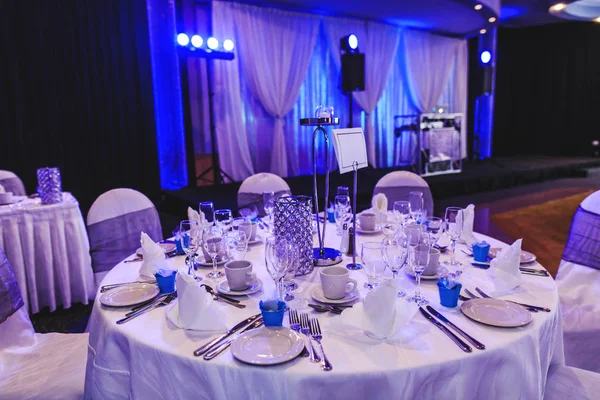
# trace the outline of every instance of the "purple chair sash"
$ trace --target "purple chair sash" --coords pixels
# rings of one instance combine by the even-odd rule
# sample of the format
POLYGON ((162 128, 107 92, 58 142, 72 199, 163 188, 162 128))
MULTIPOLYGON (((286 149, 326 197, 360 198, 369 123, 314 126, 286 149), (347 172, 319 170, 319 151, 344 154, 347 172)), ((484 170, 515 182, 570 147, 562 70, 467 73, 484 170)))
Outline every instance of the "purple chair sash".
POLYGON ((102 221, 88 226, 88 233, 90 244, 90 251, 92 262, 92 268, 96 273, 110 270, 121 261, 136 251, 140 246, 140 235, 143 230, 147 234, 156 242, 162 240, 162 230, 158 213, 154 207, 152 207, 102 221))
POLYGON ((428 216, 433 216, 433 210, 434 208, 433 199, 429 188, 424 186, 398 186, 394 187, 375 187, 373 194, 374 195, 382 193, 388 198, 388 210, 393 210, 393 202, 402 200, 409 201, 409 193, 412 191, 419 191, 423 193, 424 203, 428 216))
POLYGON ((20 308, 24 305, 16 278, 8 260, 3 250, 0 248, 0 323, 2 323, 20 308))
POLYGON ((585 210, 580 206, 574 215, 569 234, 562 259, 566 261, 600 270, 600 215, 589 211, 585 210))
MULTIPOLYGON (((258 209, 259 215, 261 217, 266 215, 264 210, 263 197, 263 193, 257 193, 239 192, 237 198, 238 210, 252 205, 256 205, 258 209)), ((288 195, 292 193, 288 190, 283 190, 275 192, 275 197, 277 198, 288 195)))
POLYGON ((26 196, 27 194, 23 183, 19 177, 15 177, 0 180, 0 185, 2 185, 6 192, 12 192, 16 196, 26 196))

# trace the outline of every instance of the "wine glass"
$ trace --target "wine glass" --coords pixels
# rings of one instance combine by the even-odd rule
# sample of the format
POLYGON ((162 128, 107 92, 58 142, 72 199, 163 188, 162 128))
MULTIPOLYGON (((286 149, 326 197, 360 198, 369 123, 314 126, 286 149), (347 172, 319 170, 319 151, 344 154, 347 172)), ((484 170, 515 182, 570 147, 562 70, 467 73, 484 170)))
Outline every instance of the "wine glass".
POLYGON ((368 281, 364 285, 364 287, 370 290, 378 286, 381 282, 382 276, 386 268, 386 264, 382 258, 382 251, 383 245, 379 242, 367 242, 362 245, 361 252, 361 262, 363 269, 367 276, 368 281))
POLYGON ((349 198, 349 190, 348 186, 338 186, 336 195, 339 196, 348 196, 349 198))
POLYGON ((217 256, 223 252, 224 248, 224 242, 223 233, 220 227, 212 226, 204 229, 202 236, 203 243, 203 247, 207 254, 211 257, 213 264, 213 270, 207 275, 209 278, 216 279, 221 277, 225 274, 217 269, 217 256))
MULTIPOLYGON (((385 262, 390 268, 392 272, 394 281, 398 287, 398 284, 397 277, 400 270, 405 264, 407 260, 408 252, 407 241, 406 237, 403 233, 391 238, 387 238, 383 240, 382 256, 385 262)), ((398 289, 398 297, 404 297, 407 293, 403 290, 399 288, 398 289)))
POLYGON ((199 205, 199 211, 204 214, 205 219, 208 224, 211 225, 214 223, 215 215, 214 205, 213 202, 201 202, 199 205))
POLYGON ((231 260, 243 260, 247 252, 248 241, 245 232, 241 230, 232 230, 225 235, 225 241, 227 246, 228 258, 231 260))
POLYGON ((411 209, 409 201, 395 201, 393 205, 393 212, 395 216, 398 223, 403 227, 409 219, 411 215, 411 209))
POLYGON ((293 243, 288 243, 288 261, 287 266, 283 280, 283 287, 285 291, 285 300, 288 306, 292 308, 301 308, 305 307, 307 303, 306 300, 297 298, 290 292, 298 288, 298 284, 293 280, 300 264, 299 254, 299 250, 297 245, 293 243))
POLYGON ((409 193, 409 199, 411 210, 411 216, 417 223, 421 223, 423 218, 425 217, 426 212, 424 208, 424 204, 423 193, 418 191, 413 191, 409 193))
POLYGON ((420 286, 421 276, 424 270, 429 262, 431 249, 429 245, 425 244, 418 244, 414 249, 414 255, 415 261, 413 267, 417 283, 417 287, 413 296, 409 297, 407 300, 410 302, 416 302, 419 306, 426 305, 429 303, 425 298, 421 296, 420 291, 420 286))
POLYGON ((194 277, 198 282, 203 278, 196 274, 194 265, 194 261, 193 261, 197 251, 199 250, 202 237, 201 234, 201 230, 198 221, 194 220, 183 220, 180 224, 179 233, 181 240, 182 249, 187 256, 185 261, 188 267, 188 274, 194 277))
POLYGON ((250 204, 240 209, 239 212, 240 215, 244 220, 249 222, 255 219, 258 215, 258 208, 256 204, 250 204))
POLYGON ((456 241, 459 239, 463 229, 463 209, 459 207, 446 207, 445 218, 446 232, 449 237, 451 241, 451 246, 452 250, 451 255, 451 260, 444 261, 444 264, 452 266, 460 266, 463 264, 455 259, 455 255, 456 241))
POLYGON ((424 241, 432 247, 434 247, 439 239, 440 236, 443 232, 443 222, 441 218, 437 217, 427 217, 424 223, 427 229, 427 234, 424 241))
POLYGON ((267 238, 265 250, 265 262, 267 269, 267 271, 273 280, 276 286, 279 300, 282 300, 282 292, 283 294, 282 282, 285 275, 288 264, 288 260, 289 248, 288 243, 284 240, 278 239, 273 236, 267 238))
POLYGON ((263 192, 263 203, 265 212, 270 222, 272 222, 272 216, 274 211, 275 193, 272 191, 265 191, 267 192, 263 192))
POLYGON ((350 198, 346 195, 339 195, 334 197, 334 215, 336 223, 337 231, 338 236, 341 236, 342 232, 342 227, 344 222, 347 222, 350 208, 350 198))
POLYGON ((223 233, 229 232, 233 220, 232 213, 231 209, 220 209, 215 211, 215 221, 217 226, 222 229, 223 233))

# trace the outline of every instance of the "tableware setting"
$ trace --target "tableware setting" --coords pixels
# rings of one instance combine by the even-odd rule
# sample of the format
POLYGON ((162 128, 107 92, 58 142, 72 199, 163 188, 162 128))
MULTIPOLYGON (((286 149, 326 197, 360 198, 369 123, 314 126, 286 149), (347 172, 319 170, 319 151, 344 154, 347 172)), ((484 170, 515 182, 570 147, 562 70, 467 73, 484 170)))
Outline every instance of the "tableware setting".
POLYGON ((217 289, 219 293, 232 296, 244 296, 260 292, 263 287, 263 281, 257 278, 256 281, 249 285, 246 289, 242 290, 232 290, 226 279, 222 281, 217 284, 217 289))
POLYGON ((231 347, 231 352, 234 357, 240 361, 250 364, 259 365, 272 365, 284 363, 294 359, 301 353, 304 347, 304 343, 302 338, 297 332, 286 327, 273 327, 266 326, 245 332, 233 341, 231 347))
POLYGON ((124 307, 133 306, 147 301, 157 296, 160 292, 159 288, 155 284, 147 283, 142 283, 138 284, 126 284, 115 287, 110 290, 103 292, 99 300, 103 305, 111 307, 124 307))
MULTIPOLYGON (((520 258, 519 259, 521 264, 530 263, 536 261, 536 256, 532 253, 525 251, 522 250, 520 254, 520 258)), ((504 250, 500 248, 490 248, 489 253, 489 257, 492 259, 496 258, 499 254, 501 254, 504 250)))

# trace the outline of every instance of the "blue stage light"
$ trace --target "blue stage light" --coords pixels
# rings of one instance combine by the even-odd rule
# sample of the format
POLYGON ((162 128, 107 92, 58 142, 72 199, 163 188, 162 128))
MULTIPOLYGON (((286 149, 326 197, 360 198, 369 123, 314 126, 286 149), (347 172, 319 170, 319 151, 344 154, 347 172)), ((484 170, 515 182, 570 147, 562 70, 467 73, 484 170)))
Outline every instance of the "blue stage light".
POLYGON ((232 40, 228 39, 226 39, 225 41, 224 39, 223 46, 224 50, 228 51, 232 51, 234 48, 234 43, 232 40))
POLYGON ((348 37, 348 44, 350 48, 350 49, 355 50, 358 48, 358 39, 356 35, 352 34, 348 37))
POLYGON ((201 47, 203 43, 203 39, 202 38, 200 35, 193 35, 191 38, 191 43, 195 48, 199 48, 201 47))
POLYGON ((179 45, 183 46, 187 46, 189 43, 189 39, 188 35, 184 33, 181 33, 177 35, 177 41, 179 45))
POLYGON ((207 45, 211 50, 215 50, 217 49, 219 45, 219 41, 215 38, 214 37, 210 37, 207 41, 207 45))
POLYGON ((491 60, 491 54, 490 52, 486 50, 487 51, 483 51, 480 56, 481 62, 484 64, 488 64, 491 60))

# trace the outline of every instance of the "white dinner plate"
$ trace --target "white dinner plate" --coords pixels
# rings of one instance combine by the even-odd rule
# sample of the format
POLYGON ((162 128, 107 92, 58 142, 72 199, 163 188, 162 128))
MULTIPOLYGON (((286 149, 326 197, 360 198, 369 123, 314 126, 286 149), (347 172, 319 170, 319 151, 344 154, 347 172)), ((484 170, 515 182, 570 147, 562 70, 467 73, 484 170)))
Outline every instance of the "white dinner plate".
POLYGON ((155 284, 134 284, 130 285, 125 285, 104 292, 100 297, 101 304, 112 307, 123 307, 137 305, 153 298, 159 294, 159 287, 155 284))
MULTIPOLYGON (((421 275, 421 279, 424 280, 437 280, 439 276, 439 275, 443 275, 445 271, 447 274, 447 270, 446 268, 442 266, 438 266, 437 273, 433 275, 421 275)), ((404 266, 404 270, 406 274, 412 277, 416 277, 414 272, 411 268, 405 267, 404 266)))
POLYGON ((461 304, 461 311, 469 318, 483 324, 500 327, 518 327, 526 325, 531 322, 532 318, 531 313, 521 306, 504 300, 483 298, 467 300, 461 304))
MULTIPOLYGON (((530 263, 536 260, 536 256, 532 253, 525 251, 521 251, 520 259, 520 263, 530 263)), ((489 257, 491 258, 495 258, 500 250, 502 249, 498 248, 490 248, 489 253, 489 257)))
MULTIPOLYGON (((165 254, 171 253, 172 252, 176 250, 176 245, 172 243, 158 243, 159 246, 164 249, 165 254)), ((142 256, 143 256, 142 248, 141 247, 136 250, 136 254, 141 257, 142 256)))
POLYGON ((310 294, 313 299, 326 304, 342 304, 350 302, 355 300, 359 298, 358 290, 346 294, 343 298, 335 300, 333 299, 329 299, 324 296, 322 288, 320 284, 315 284, 311 290, 310 294))
POLYGON ((246 363, 258 365, 271 365, 283 363, 291 360, 299 355, 304 347, 304 342, 301 336, 296 332, 286 327, 263 327, 253 329, 244 333, 232 342, 231 349, 232 355, 237 359, 246 363))
POLYGON ((250 285, 247 289, 239 291, 240 290, 232 290, 229 285, 226 279, 218 283, 217 288, 219 293, 236 296, 237 295, 241 296, 242 295, 247 295, 255 293, 261 290, 263 286, 263 282, 257 278, 256 282, 252 285, 250 285))

